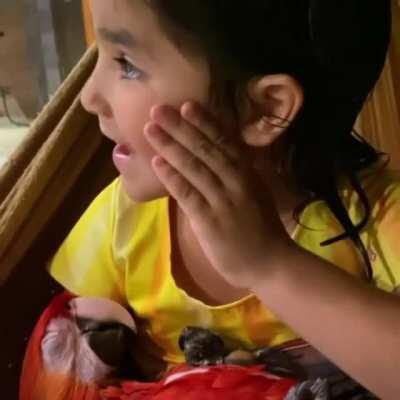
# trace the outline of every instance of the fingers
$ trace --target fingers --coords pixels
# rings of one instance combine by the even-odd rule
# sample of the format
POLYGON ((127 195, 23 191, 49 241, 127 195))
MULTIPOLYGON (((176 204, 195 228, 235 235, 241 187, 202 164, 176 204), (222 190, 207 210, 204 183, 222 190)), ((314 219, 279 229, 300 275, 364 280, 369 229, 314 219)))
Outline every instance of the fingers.
MULTIPOLYGON (((169 146, 170 154, 165 158, 195 186, 201 191, 197 178, 200 173, 205 175, 207 181, 211 182, 210 172, 215 175, 214 183, 220 182, 226 191, 236 187, 240 176, 239 172, 231 156, 237 153, 237 150, 231 142, 221 138, 225 137, 218 129, 215 122, 207 118, 206 112, 199 111, 200 107, 196 109, 189 103, 182 106, 182 112, 194 122, 196 126, 185 120, 183 116, 171 107, 163 106, 154 107, 151 114, 153 121, 145 127, 146 132, 159 130, 167 134, 171 140, 169 141, 165 138, 164 144, 169 146), (180 158, 179 162, 172 154, 174 146, 176 157, 180 158), (185 154, 182 149, 186 150, 185 154)), ((161 146, 156 150, 162 152, 161 146)))
POLYGON ((160 156, 153 159, 153 164, 155 172, 168 191, 179 203, 182 208, 187 212, 196 213, 219 200, 221 193, 222 184, 218 179, 203 163, 184 147, 175 141, 164 131, 159 126, 152 124, 148 124, 145 128, 145 134, 149 142, 160 156))
POLYGON ((186 102, 181 108, 181 115, 193 126, 205 134, 208 139, 225 153, 231 160, 238 160, 239 156, 239 152, 237 148, 233 143, 232 136, 235 132, 223 132, 223 129, 218 121, 207 111, 195 103, 193 102, 186 102))

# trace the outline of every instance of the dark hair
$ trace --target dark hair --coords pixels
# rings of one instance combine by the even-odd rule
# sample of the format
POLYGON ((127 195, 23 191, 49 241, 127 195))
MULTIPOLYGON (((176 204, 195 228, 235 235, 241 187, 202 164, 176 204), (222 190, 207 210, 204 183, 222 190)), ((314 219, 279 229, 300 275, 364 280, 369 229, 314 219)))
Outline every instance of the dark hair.
MULTIPOLYGON (((228 0, 146 0, 147 4, 155 11, 165 32, 182 52, 205 56, 209 62, 212 79, 211 93, 215 104, 228 106, 233 115, 238 116, 238 100, 243 99, 247 84, 254 76, 277 73, 287 73, 299 81, 305 91, 305 103, 296 120, 292 121, 285 137, 285 168, 288 174, 293 177, 300 191, 308 195, 308 203, 322 198, 344 228, 344 234, 322 243, 323 247, 344 238, 350 238, 360 251, 364 260, 368 280, 372 279, 372 269, 366 249, 358 234, 366 225, 370 216, 370 204, 358 177, 358 172, 376 163, 381 155, 353 130, 353 125, 367 95, 378 78, 385 58, 390 29, 386 27, 379 32, 375 29, 365 41, 365 25, 358 30, 353 18, 359 18, 361 8, 368 11, 363 22, 370 21, 376 26, 376 3, 387 4, 386 0, 373 0, 369 2, 356 0, 248 0, 244 1, 228 0), (347 179, 358 194, 365 210, 365 216, 357 225, 353 224, 341 199, 338 187, 341 178, 347 179), (347 21, 352 30, 351 37, 346 37, 346 30, 343 25, 347 21), (342 13, 340 20, 335 18, 334 11, 342 13), (345 62, 336 56, 340 53, 341 58, 351 61, 345 62), (328 49, 334 49, 337 53, 330 53, 328 49), (346 47, 349 40, 354 45, 346 47), (343 38, 338 30, 345 33, 343 38), (370 43, 375 40, 375 47, 370 43)), ((302 204, 296 212, 297 219, 301 210, 307 204, 302 204)), ((387 17, 387 8, 383 11, 387 17)))

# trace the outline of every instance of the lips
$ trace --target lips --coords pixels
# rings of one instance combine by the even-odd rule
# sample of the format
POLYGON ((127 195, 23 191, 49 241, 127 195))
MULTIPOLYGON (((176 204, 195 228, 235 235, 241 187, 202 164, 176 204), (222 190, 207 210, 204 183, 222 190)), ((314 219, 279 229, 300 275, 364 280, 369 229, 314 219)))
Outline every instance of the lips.
POLYGON ((121 144, 117 144, 115 147, 114 152, 115 152, 117 156, 123 157, 127 157, 131 156, 133 152, 132 151, 127 145, 121 144))
POLYGON ((129 165, 130 162, 134 153, 127 145, 121 144, 117 144, 114 149, 113 152, 113 161, 116 167, 119 171, 121 173, 128 171, 129 165))

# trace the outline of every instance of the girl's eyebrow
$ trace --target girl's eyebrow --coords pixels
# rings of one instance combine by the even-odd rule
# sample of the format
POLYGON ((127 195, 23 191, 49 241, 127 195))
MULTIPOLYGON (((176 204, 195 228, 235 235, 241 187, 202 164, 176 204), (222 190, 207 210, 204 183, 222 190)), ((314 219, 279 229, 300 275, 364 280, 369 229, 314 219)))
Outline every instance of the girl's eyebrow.
POLYGON ((133 48, 138 47, 138 43, 131 33, 127 30, 122 28, 118 30, 114 31, 110 30, 106 28, 99 28, 98 31, 99 36, 104 40, 109 42, 113 44, 121 45, 125 47, 133 48))

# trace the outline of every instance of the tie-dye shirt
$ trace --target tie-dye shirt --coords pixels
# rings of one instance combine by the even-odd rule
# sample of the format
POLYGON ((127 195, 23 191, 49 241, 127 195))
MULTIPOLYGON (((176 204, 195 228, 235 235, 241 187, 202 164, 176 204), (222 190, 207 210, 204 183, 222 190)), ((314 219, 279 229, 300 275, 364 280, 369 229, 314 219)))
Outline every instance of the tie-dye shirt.
MULTIPOLYGON (((178 346, 178 337, 185 326, 199 326, 211 329, 223 337, 227 347, 251 349, 281 344, 298 337, 291 329, 275 317, 253 294, 235 302, 219 306, 211 306, 188 295, 182 288, 178 287, 171 272, 171 254, 169 204, 168 198, 138 204, 129 199, 122 189, 119 177, 99 195, 80 219, 51 262, 50 271, 53 277, 72 293, 82 296, 98 296, 112 299, 132 309, 137 316, 146 320, 146 332, 163 351, 163 359, 170 363, 183 362, 183 355, 178 346)), ((394 293, 400 286, 400 174, 383 169, 371 173, 362 180, 372 207, 371 220, 361 236, 367 248, 374 272, 374 281, 379 288, 394 293)), ((357 277, 363 276, 363 260, 351 240, 344 240, 323 248, 320 243, 341 233, 342 229, 324 202, 318 201, 307 205, 302 214, 294 238, 297 243, 357 277)), ((365 213, 356 194, 344 184, 341 193, 353 222, 359 222, 365 213)))

